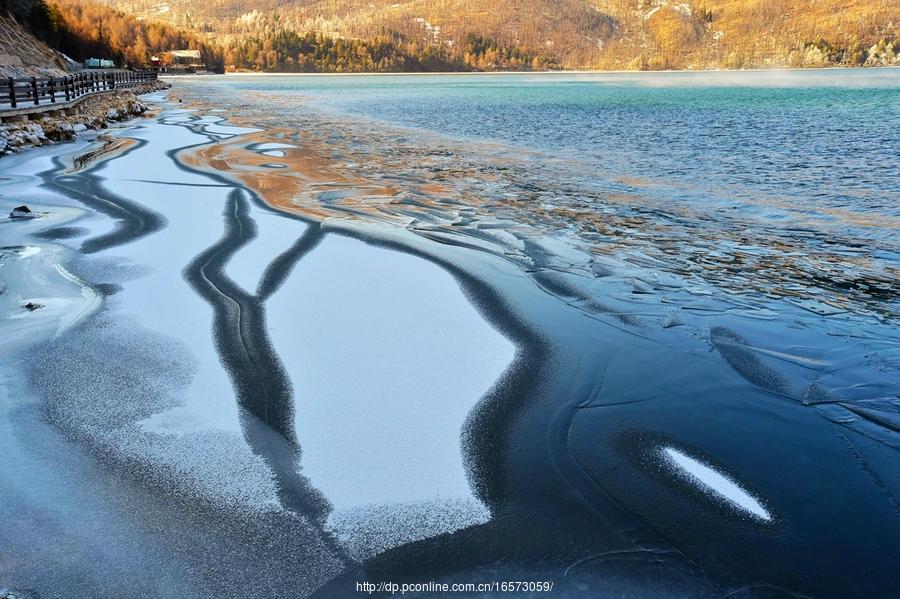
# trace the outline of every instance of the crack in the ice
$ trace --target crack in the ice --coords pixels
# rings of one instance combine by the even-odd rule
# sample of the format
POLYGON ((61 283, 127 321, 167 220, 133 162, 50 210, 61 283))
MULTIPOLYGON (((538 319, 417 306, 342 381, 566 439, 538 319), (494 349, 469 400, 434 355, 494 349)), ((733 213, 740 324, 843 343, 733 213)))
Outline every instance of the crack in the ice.
POLYGON ((225 274, 224 269, 231 258, 257 235, 256 225, 249 212, 249 204, 241 190, 235 189, 229 194, 224 212, 225 231, 221 239, 194 258, 184 271, 185 280, 213 307, 214 338, 221 361, 232 380, 239 405, 250 414, 242 422, 246 439, 255 453, 263 457, 272 469, 277 483, 279 496, 284 507, 321 522, 328 510, 327 502, 298 472, 300 450, 294 427, 293 393, 286 372, 269 339, 266 326, 264 302, 285 279, 298 260, 308 253, 322 238, 321 233, 304 235, 288 250, 275 258, 266 270, 259 286, 265 293, 253 295, 246 292, 225 274))
POLYGON ((257 287, 256 296, 262 301, 269 299, 284 283, 297 263, 318 245, 325 236, 320 225, 316 223, 311 223, 301 237, 287 250, 274 258, 266 269, 257 287))
MULTIPOLYGON (((137 203, 117 196, 104 189, 100 178, 92 172, 104 163, 97 163, 79 172, 60 175, 65 167, 59 157, 56 157, 53 168, 38 174, 43 180, 42 186, 78 201, 90 208, 111 218, 117 223, 111 232, 91 237, 83 242, 80 249, 85 254, 94 253, 129 243, 158 231, 167 224, 164 216, 137 203)), ((121 157, 142 147, 147 142, 139 140, 129 148, 116 155, 121 157)))

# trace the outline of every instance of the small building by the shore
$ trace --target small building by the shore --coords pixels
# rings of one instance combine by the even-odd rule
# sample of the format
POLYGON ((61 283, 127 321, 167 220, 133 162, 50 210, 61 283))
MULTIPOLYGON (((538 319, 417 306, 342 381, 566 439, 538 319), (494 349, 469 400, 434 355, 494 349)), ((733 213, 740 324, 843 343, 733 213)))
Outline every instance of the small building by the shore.
MULTIPOLYGON (((203 62, 200 50, 187 49, 183 50, 174 50, 164 53, 162 57, 153 57, 158 59, 155 64, 157 69, 161 72, 176 74, 179 73, 203 73, 207 72, 205 63, 203 62)), ((155 63, 151 58, 151 64, 155 63)))

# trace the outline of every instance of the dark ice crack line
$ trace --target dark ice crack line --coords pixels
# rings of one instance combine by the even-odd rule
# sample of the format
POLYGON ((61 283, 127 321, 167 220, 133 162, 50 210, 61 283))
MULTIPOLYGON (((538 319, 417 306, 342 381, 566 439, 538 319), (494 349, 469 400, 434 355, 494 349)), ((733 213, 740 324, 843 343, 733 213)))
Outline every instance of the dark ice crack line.
POLYGON ((310 223, 307 229, 299 239, 287 250, 275 258, 266 269, 258 285, 256 293, 258 298, 263 301, 269 299, 284 283, 298 261, 304 257, 318 245, 325 236, 319 223, 310 223))
POLYGON ((224 269, 231 258, 257 235, 256 225, 249 212, 249 203, 240 189, 234 189, 228 196, 224 212, 225 232, 221 239, 194 258, 184 270, 184 277, 195 291, 212 306, 214 342, 223 365, 232 381, 238 403, 248 414, 241 421, 246 438, 254 452, 266 460, 275 475, 279 496, 284 507, 321 522, 328 513, 327 501, 298 473, 300 449, 295 432, 292 388, 284 368, 268 337, 264 303, 285 279, 298 260, 318 244, 322 236, 317 228, 311 229, 297 240, 288 250, 277 256, 266 269, 259 285, 260 291, 258 295, 248 293, 226 275, 224 269))
MULTIPOLYGON (((115 195, 104 188, 101 180, 94 172, 105 163, 99 162, 84 170, 74 173, 65 173, 65 166, 58 156, 52 168, 38 174, 43 180, 42 186, 60 194, 74 199, 92 209, 113 219, 116 223, 113 231, 92 237, 83 241, 80 250, 84 254, 94 253, 129 243, 158 231, 167 224, 164 216, 140 204, 115 195)), ((116 155, 120 157, 144 146, 147 142, 137 139, 135 145, 116 155)))

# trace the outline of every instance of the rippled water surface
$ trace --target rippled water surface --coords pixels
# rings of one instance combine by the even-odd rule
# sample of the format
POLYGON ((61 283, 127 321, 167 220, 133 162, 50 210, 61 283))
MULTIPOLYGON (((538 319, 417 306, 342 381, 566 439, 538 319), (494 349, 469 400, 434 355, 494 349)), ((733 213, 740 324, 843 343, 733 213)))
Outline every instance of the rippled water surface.
POLYGON ((897 70, 867 71, 836 70, 811 72, 705 73, 570 75, 303 77, 254 78, 237 86, 282 93, 299 93, 335 109, 461 137, 507 142, 577 160, 600 176, 617 177, 625 175, 678 184, 678 196, 666 190, 670 201, 720 202, 727 208, 770 200, 790 202, 785 208, 800 210, 840 208, 856 213, 900 217, 900 74, 897 70))

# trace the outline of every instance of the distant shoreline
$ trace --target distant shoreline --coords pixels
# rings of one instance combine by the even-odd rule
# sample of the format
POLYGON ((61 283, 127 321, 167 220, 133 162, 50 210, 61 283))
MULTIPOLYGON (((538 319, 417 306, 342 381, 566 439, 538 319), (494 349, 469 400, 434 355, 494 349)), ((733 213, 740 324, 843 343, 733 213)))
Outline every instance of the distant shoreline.
MULTIPOLYGON (((720 68, 712 69, 631 70, 537 70, 515 71, 410 71, 388 72, 377 71, 361 72, 317 72, 295 71, 257 71, 245 70, 227 71, 222 75, 257 76, 411 76, 447 75, 462 76, 519 75, 589 75, 604 74, 627 75, 709 73, 739 73, 794 72, 847 71, 874 71, 893 70, 900 71, 900 66, 887 65, 883 66, 855 66, 803 67, 782 67, 735 69, 720 68)), ((196 74, 174 75, 163 74, 163 78, 186 78, 211 75, 207 74, 200 75, 196 74)))

